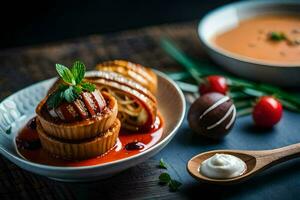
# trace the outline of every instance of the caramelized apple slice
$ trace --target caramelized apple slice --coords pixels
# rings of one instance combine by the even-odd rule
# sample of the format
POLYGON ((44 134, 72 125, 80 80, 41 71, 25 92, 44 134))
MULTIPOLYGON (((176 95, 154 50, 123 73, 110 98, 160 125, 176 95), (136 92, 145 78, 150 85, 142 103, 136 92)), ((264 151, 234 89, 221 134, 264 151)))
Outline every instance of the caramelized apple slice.
POLYGON ((62 102, 57 108, 54 108, 49 110, 49 114, 54 118, 59 118, 61 121, 66 122, 72 122, 86 119, 89 117, 94 117, 102 112, 106 105, 105 99, 103 97, 100 93, 98 89, 93 92, 83 92, 75 101, 70 103, 66 102, 62 102))

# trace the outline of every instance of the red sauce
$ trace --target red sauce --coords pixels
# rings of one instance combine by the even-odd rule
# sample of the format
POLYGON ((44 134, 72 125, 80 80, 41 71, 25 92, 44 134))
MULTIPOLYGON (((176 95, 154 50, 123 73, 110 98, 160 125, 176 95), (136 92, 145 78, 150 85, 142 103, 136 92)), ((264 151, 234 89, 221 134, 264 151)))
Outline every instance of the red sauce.
POLYGON ((88 166, 101 164, 118 160, 126 158, 140 153, 148 149, 154 145, 159 141, 162 136, 163 132, 163 121, 161 116, 155 118, 156 119, 152 129, 146 133, 126 133, 123 131, 120 132, 118 140, 114 148, 105 154, 94 158, 83 160, 77 161, 73 161, 57 158, 47 152, 41 147, 40 148, 26 149, 21 146, 19 142, 29 140, 33 137, 35 138, 39 136, 36 130, 31 128, 27 125, 21 130, 19 134, 16 138, 17 148, 18 152, 26 159, 33 162, 43 164, 55 166, 88 166), (137 142, 139 145, 143 144, 143 148, 129 149, 125 148, 127 144, 132 144, 137 142))

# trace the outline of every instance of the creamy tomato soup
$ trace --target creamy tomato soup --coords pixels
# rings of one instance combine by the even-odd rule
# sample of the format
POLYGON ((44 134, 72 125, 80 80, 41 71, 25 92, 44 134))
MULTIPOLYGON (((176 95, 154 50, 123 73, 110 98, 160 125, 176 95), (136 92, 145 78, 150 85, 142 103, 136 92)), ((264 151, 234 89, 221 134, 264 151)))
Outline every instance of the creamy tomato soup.
POLYGON ((232 53, 238 54, 251 59, 260 60, 267 62, 281 64, 300 64, 300 16, 276 15, 267 15, 245 20, 241 22, 237 26, 232 29, 218 35, 214 39, 215 44, 219 47, 232 53))

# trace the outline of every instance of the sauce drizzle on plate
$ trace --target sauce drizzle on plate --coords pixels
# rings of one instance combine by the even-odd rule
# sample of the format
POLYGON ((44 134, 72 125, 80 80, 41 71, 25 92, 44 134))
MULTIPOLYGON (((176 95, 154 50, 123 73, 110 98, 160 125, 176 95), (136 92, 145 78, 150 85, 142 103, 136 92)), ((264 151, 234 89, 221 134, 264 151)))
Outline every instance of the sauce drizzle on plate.
POLYGON ((37 131, 33 128, 31 128, 35 126, 28 126, 33 123, 31 119, 26 126, 21 130, 19 134, 16 138, 17 149, 19 154, 27 160, 37 163, 42 164, 56 166, 64 166, 73 167, 88 166, 97 165, 110 162, 115 161, 129 157, 135 155, 148 149, 157 143, 161 139, 163 132, 163 121, 162 116, 158 114, 151 130, 145 133, 126 133, 121 130, 119 137, 116 144, 110 151, 103 155, 97 157, 84 160, 77 161, 73 161, 57 158, 53 156, 40 147, 31 149, 21 144, 26 144, 26 140, 31 140, 29 139, 38 137, 37 131), (140 145, 144 148, 129 148, 131 149, 126 148, 125 149, 126 145, 132 146, 134 142, 135 143, 140 145))

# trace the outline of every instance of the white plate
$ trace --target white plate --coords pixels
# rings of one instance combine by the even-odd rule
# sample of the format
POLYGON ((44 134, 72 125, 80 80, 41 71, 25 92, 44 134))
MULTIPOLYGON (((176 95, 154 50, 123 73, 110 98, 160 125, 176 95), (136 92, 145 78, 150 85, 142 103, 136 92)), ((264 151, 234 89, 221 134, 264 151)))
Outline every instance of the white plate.
POLYGON ((164 130, 163 135, 159 142, 150 148, 136 155, 123 159, 112 162, 92 166, 78 167, 59 167, 39 164, 28 161, 19 155, 16 150, 15 142, 15 138, 18 132, 34 114, 35 108, 40 100, 45 96, 48 89, 54 82, 55 78, 43 81, 35 84, 17 92, 4 100, 0 104, 0 153, 12 162, 25 170, 54 179, 64 181, 85 181, 105 178, 135 165, 144 161, 157 153, 168 144, 173 137, 180 126, 183 120, 186 108, 185 101, 183 94, 176 84, 165 75, 163 73, 156 71, 158 78, 158 88, 157 97, 159 110, 164 118, 164 130))
POLYGON ((299 86, 300 82, 300 57, 299 60, 299 64, 289 65, 284 66, 279 64, 260 61, 238 55, 220 48, 213 43, 212 38, 217 34, 236 26, 240 21, 260 15, 284 13, 291 14, 299 14, 300 6, 300 1, 282 0, 261 0, 257 1, 245 1, 226 5, 215 10, 207 14, 200 22, 198 28, 198 32, 201 42, 206 50, 213 60, 231 72, 241 76, 247 78, 257 81, 260 81, 283 86, 299 86))

